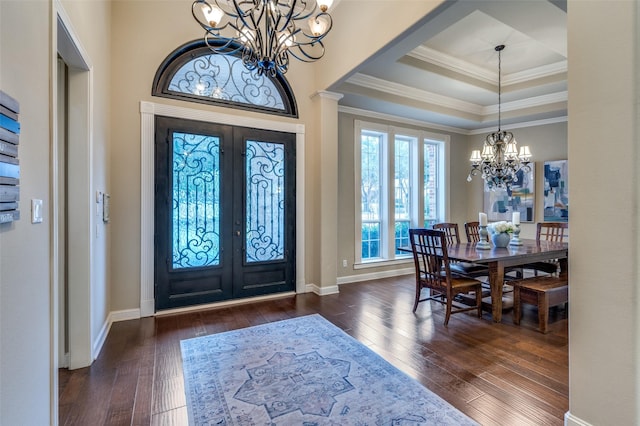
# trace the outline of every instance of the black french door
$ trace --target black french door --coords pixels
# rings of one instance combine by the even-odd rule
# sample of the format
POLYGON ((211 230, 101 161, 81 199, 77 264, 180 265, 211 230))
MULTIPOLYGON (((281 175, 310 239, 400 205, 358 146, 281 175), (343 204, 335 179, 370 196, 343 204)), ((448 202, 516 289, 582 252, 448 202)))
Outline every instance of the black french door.
POLYGON ((155 148, 155 304, 157 310, 295 290, 295 138, 293 134, 164 117, 156 117, 155 148))

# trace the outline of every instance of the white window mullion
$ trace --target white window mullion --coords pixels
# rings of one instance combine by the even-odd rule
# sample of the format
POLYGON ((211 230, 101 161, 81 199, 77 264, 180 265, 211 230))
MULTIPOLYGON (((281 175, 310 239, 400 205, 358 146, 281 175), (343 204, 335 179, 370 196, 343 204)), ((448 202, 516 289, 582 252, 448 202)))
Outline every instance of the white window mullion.
POLYGON ((361 188, 362 182, 362 169, 361 158, 362 145, 361 141, 362 137, 362 125, 361 121, 357 120, 354 123, 354 179, 355 221, 354 225, 355 233, 355 243, 354 264, 362 263, 362 192, 361 188))
POLYGON ((394 150, 395 152, 395 134, 391 133, 387 133, 387 146, 385 150, 386 156, 384 171, 386 179, 384 181, 386 184, 385 192, 386 210, 383 215, 385 223, 384 230, 384 258, 393 260, 395 251, 393 247, 394 243, 394 234, 395 200, 394 192, 395 186, 394 181, 395 159, 394 150))
POLYGON ((412 227, 424 227, 424 205, 425 201, 422 195, 423 191, 424 173, 424 143, 422 138, 418 138, 412 148, 412 163, 415 176, 414 183, 412 189, 412 196, 413 200, 412 207, 412 227))

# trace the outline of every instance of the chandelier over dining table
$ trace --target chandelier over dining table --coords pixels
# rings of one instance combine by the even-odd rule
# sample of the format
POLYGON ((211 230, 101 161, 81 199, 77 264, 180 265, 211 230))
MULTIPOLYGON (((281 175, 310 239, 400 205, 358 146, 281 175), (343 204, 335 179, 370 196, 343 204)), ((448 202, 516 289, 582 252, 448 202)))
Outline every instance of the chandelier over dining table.
POLYGON ((513 133, 501 130, 501 53, 505 46, 499 45, 494 48, 498 53, 498 130, 486 136, 482 150, 473 150, 470 157, 471 169, 466 181, 471 181, 473 176, 480 174, 485 181, 489 189, 493 190, 498 189, 510 190, 512 184, 518 182, 518 171, 531 172, 529 165, 532 156, 528 146, 522 146, 518 152, 517 143, 513 133))
POLYGON ((195 0, 192 5, 192 13, 194 18, 206 32, 204 38, 206 44, 213 52, 223 54, 239 54, 248 70, 256 70, 259 75, 265 73, 273 77, 278 73, 284 74, 289 69, 289 55, 303 62, 313 62, 321 58, 326 51, 322 40, 332 28, 332 16, 327 12, 334 0, 195 0))

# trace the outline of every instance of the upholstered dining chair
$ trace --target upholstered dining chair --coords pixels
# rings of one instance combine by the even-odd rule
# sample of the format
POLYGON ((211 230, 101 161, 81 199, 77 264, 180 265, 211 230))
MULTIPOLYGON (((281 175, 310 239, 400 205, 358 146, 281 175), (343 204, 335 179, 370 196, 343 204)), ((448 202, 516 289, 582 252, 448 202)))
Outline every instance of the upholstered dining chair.
MULTIPOLYGON (((537 222, 536 241, 566 242, 568 238, 568 222, 537 222)), ((536 277, 540 272, 552 275, 557 274, 559 265, 558 262, 552 261, 542 261, 524 265, 523 268, 533 270, 536 277)))
POLYGON ((419 303, 424 301, 431 300, 444 304, 446 308, 444 325, 448 324, 451 314, 473 310, 477 310, 478 317, 482 316, 482 283, 475 279, 452 274, 447 249, 447 237, 444 231, 432 229, 410 229, 409 234, 415 266, 416 282, 416 292, 413 312, 416 312, 419 303), (469 306, 453 305, 455 295, 475 293, 475 305, 469 306), (422 289, 429 289, 429 296, 421 298, 422 289))

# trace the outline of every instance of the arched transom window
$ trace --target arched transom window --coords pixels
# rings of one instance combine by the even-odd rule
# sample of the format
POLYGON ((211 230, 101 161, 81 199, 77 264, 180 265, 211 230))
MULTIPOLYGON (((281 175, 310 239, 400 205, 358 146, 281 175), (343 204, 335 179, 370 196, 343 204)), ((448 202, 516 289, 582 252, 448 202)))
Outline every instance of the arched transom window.
POLYGON ((273 114, 297 117, 297 109, 295 99, 286 79, 280 74, 274 77, 263 75, 259 76, 256 71, 250 71, 246 69, 240 57, 231 54, 227 55, 213 53, 201 39, 183 45, 170 54, 157 70, 153 85, 152 95, 194 102, 214 104, 263 112, 273 114))

